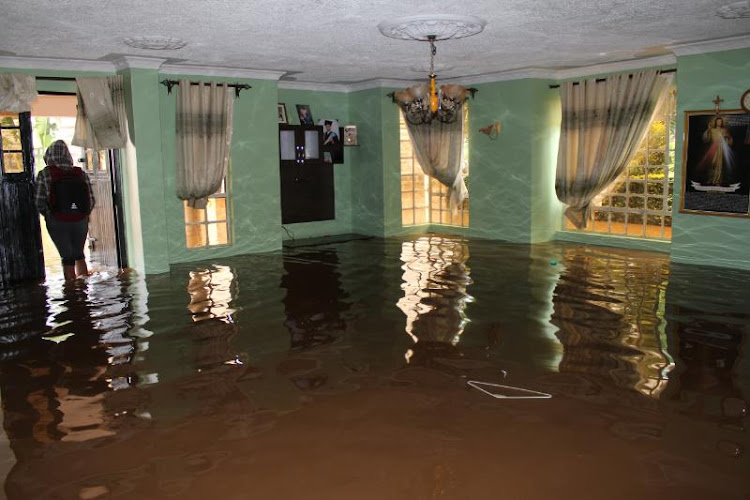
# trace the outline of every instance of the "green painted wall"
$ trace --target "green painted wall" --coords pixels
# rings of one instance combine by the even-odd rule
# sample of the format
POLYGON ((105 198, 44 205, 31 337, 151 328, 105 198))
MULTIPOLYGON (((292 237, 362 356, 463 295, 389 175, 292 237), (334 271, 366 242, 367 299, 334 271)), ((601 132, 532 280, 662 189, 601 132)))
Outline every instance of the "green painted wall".
POLYGON ((354 174, 352 178, 353 218, 353 230, 357 233, 378 236, 391 236, 414 231, 414 228, 403 228, 401 222, 400 145, 399 136, 399 109, 387 94, 399 89, 383 88, 374 88, 350 93, 350 108, 352 121, 358 128, 358 141, 360 146, 353 148, 354 174))
MULTIPOLYGON (((288 233, 283 230, 282 235, 283 239, 296 238, 305 238, 350 233, 354 232, 352 224, 352 174, 355 164, 351 157, 356 156, 355 150, 359 147, 344 147, 344 164, 334 164, 335 210, 335 220, 321 221, 284 225, 288 233)), ((297 104, 308 104, 315 122, 322 119, 334 119, 339 121, 340 128, 350 123, 349 97, 347 93, 323 91, 308 91, 285 89, 278 89, 278 100, 286 106, 289 124, 300 124, 296 108, 297 104)))
POLYGON ((159 110, 160 92, 159 75, 156 70, 138 69, 131 69, 123 72, 125 99, 128 110, 130 138, 136 150, 126 153, 125 198, 129 200, 125 207, 125 211, 128 215, 126 224, 129 258, 139 263, 136 268, 140 266, 140 252, 142 248, 143 271, 149 274, 169 271, 170 264, 166 218, 164 171, 164 164, 162 160, 161 122, 159 110), (135 204, 139 205, 139 217, 133 213, 138 210, 135 204))
POLYGON ((539 90, 545 83, 529 79, 476 85, 478 91, 470 105, 469 125, 470 129, 470 235, 479 237, 516 242, 529 242, 531 238, 531 219, 533 182, 532 167, 534 160, 532 152, 538 145, 533 140, 541 132, 536 125, 546 120, 542 114, 544 107, 537 102, 539 90), (497 138, 492 139, 477 130, 499 120, 503 128, 497 138))
POLYGON ((357 233, 375 236, 383 236, 385 215, 384 206, 384 168, 383 164, 382 105, 384 90, 375 88, 350 93, 350 119, 358 128, 358 138, 359 146, 350 148, 353 166, 351 194, 353 211, 352 216, 352 227, 357 233))
POLYGON ((555 94, 549 90, 547 82, 538 79, 480 85, 475 99, 470 102, 469 146, 471 176, 469 183, 471 220, 469 229, 446 226, 401 227, 399 128, 399 110, 386 94, 394 89, 375 89, 352 93, 350 107, 354 121, 360 129, 361 159, 354 167, 357 173, 353 178, 355 202, 354 231, 369 234, 389 236, 430 231, 522 242, 551 240, 559 226, 560 205, 554 194, 554 165, 557 148, 556 131, 559 127, 559 106, 555 108, 555 94), (499 137, 493 140, 477 131, 495 120, 502 122, 503 129, 499 137))
POLYGON ((551 241, 561 226, 563 204, 558 200, 555 190, 555 178, 561 119, 561 111, 559 93, 549 88, 548 81, 530 80, 532 96, 532 114, 534 120, 531 136, 531 226, 530 243, 551 241))
POLYGON ((674 261, 695 264, 750 269, 750 218, 740 218, 679 213, 682 182, 682 164, 684 111, 713 109, 712 101, 717 94, 724 100, 722 107, 726 109, 736 109, 740 107, 739 98, 750 86, 750 49, 729 51, 688 56, 678 58, 677 80, 678 84, 678 122, 673 232, 671 257, 674 261))
MULTIPOLYGON (((567 237, 559 231, 562 207, 553 192, 560 114, 558 92, 549 90, 547 81, 531 79, 482 84, 470 107, 470 194, 471 226, 468 230, 441 226, 401 228, 400 177, 398 109, 386 95, 393 89, 376 88, 348 93, 278 89, 275 81, 239 80, 254 86, 235 102, 231 173, 233 245, 223 248, 186 250, 181 202, 175 197, 174 99, 158 81, 166 77, 153 70, 132 69, 123 72, 134 149, 124 151, 124 168, 129 259, 148 273, 166 272, 172 263, 275 250, 281 247, 280 199, 276 103, 285 102, 290 123, 298 123, 295 104, 310 104, 315 119, 330 118, 357 125, 360 146, 345 148, 345 164, 335 166, 336 220, 287 226, 294 238, 350 233, 387 236, 432 230, 514 242, 538 242, 567 237), (493 140, 477 131, 496 120, 503 125, 499 137, 493 140)), ((725 107, 737 107, 739 97, 750 85, 750 49, 682 57, 678 58, 678 128, 675 207, 679 207, 682 153, 682 117, 685 110, 710 108, 716 93, 725 99, 725 107)), ((744 251, 750 243, 750 219, 682 214, 675 209, 671 258, 680 262, 750 268, 750 256, 744 251)), ((628 238, 600 238, 582 235, 578 242, 641 248, 644 243, 628 238)), ((94 76, 102 73, 2 69, 47 76, 94 76)), ((75 86, 69 82, 39 82, 41 90, 73 91, 75 86)), ((213 77, 209 80, 237 82, 236 78, 224 79, 213 77)), ((671 246, 667 243, 658 245, 663 251, 671 246)))
POLYGON ((401 197, 400 131, 400 109, 387 94, 401 89, 387 88, 389 89, 380 89, 381 143, 381 157, 383 173, 383 227, 385 236, 393 236, 406 233, 415 232, 415 228, 402 228, 401 197))
MULTIPOLYGON (((164 86, 158 85, 159 101, 155 109, 159 112, 160 130, 154 131, 156 140, 161 146, 159 153, 163 166, 163 196, 165 208, 165 226, 164 237, 168 243, 169 263, 187 262, 235 255, 278 250, 281 246, 281 228, 278 148, 277 85, 275 81, 253 80, 230 78, 191 76, 175 76, 160 74, 160 78, 199 80, 250 84, 252 88, 241 92, 240 97, 234 101, 233 132, 231 152, 229 184, 232 244, 227 246, 196 249, 187 249, 184 225, 183 202, 176 197, 176 137, 175 133, 176 91, 169 94, 164 86)), ((148 212, 151 207, 142 205, 150 200, 141 195, 142 212, 148 212)))

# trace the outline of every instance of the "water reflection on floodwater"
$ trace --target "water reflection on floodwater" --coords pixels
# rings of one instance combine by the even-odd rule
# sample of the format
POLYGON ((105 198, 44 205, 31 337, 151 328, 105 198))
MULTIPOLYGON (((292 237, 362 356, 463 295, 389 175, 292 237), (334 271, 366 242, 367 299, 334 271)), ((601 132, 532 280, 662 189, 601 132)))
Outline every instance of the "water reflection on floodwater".
POLYGON ((72 286, 55 279, 0 290, 0 377, 7 476, 4 489, 9 498, 158 498, 178 495, 184 498, 496 498, 500 489, 513 498, 748 498, 748 402, 750 398, 750 294, 746 294, 749 274, 725 269, 682 266, 670 263, 667 255, 560 244, 525 246, 431 235, 401 239, 374 239, 289 248, 281 252, 174 266, 169 274, 146 277, 100 273, 72 286), (546 394, 553 397, 531 401, 495 399, 466 385, 471 380, 546 394))

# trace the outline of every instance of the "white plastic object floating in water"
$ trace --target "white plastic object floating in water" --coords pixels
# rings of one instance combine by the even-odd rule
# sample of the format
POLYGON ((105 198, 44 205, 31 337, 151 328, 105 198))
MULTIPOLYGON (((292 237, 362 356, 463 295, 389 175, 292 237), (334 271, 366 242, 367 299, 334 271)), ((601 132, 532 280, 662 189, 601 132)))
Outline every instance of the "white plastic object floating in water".
POLYGON ((473 380, 471 380, 466 383, 472 387, 496 399, 547 399, 552 397, 552 395, 545 393, 517 387, 473 380), (504 394, 496 389, 505 389, 506 394, 504 394))

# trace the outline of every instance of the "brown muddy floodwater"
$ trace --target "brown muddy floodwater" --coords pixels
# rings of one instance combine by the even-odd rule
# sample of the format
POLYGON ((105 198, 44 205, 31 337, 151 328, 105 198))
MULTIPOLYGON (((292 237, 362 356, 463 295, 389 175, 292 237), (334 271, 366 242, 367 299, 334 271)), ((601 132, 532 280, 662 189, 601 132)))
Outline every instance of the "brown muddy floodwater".
POLYGON ((8 499, 461 499, 750 499, 750 418, 750 273, 669 264, 668 255, 561 244, 525 246, 431 235, 404 239, 361 239, 174 267, 169 274, 147 277, 98 273, 83 283, 65 288, 58 278, 0 291, 0 385, 4 434, 0 438, 0 473, 8 499), (497 399, 468 385, 469 380, 505 385, 489 389, 497 399))

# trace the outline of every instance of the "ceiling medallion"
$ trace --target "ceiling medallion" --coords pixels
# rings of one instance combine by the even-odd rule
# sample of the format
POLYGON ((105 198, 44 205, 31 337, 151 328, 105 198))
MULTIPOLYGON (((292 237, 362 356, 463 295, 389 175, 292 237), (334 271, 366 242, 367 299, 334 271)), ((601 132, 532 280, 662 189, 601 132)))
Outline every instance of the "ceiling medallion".
POLYGON ((403 17, 380 23, 378 27, 382 34, 388 37, 406 40, 433 41, 462 38, 478 34, 484 29, 485 21, 473 16, 465 16, 441 14, 421 15, 403 17))
POLYGON ((716 10, 716 16, 726 19, 750 18, 750 1, 742 1, 727 5, 716 10))
POLYGON ((181 39, 171 37, 159 36, 140 36, 136 37, 131 37, 124 39, 124 43, 129 46, 136 48, 150 50, 174 50, 179 49, 187 45, 187 42, 181 39))

